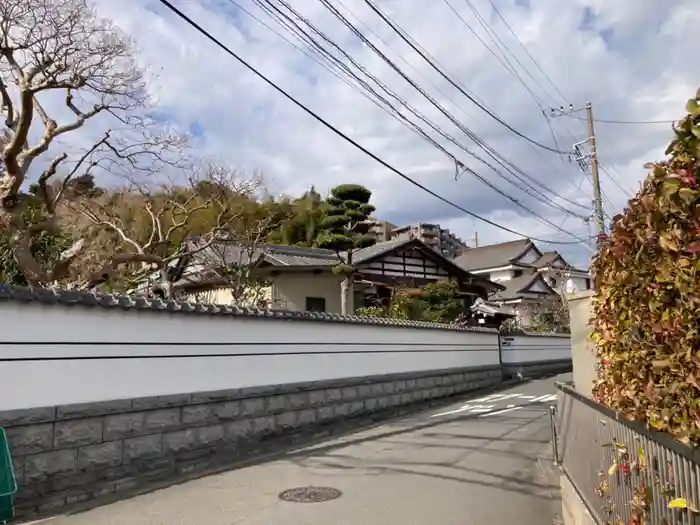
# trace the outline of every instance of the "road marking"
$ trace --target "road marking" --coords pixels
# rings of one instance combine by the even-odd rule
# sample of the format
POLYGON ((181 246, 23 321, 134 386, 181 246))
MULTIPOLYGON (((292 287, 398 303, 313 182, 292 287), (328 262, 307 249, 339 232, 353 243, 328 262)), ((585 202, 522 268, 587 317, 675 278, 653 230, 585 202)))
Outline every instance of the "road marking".
POLYGON ((495 394, 474 400, 456 409, 432 415, 431 418, 461 413, 467 411, 474 414, 483 414, 479 417, 498 414, 518 409, 531 404, 551 402, 557 400, 557 394, 547 394, 538 396, 528 395, 517 393, 509 394, 495 394), (502 401, 518 401, 521 400, 525 402, 517 408, 515 405, 507 405, 506 409, 493 411, 494 403, 498 403, 502 401), (482 403, 492 403, 490 404, 480 404, 482 403))
POLYGON ((483 414, 482 414, 478 417, 487 417, 495 415, 497 415, 505 413, 522 409, 523 408, 522 404, 521 406, 508 405, 505 409, 500 410, 483 414))
POLYGON ((486 397, 475 400, 473 401, 476 402, 487 402, 496 401, 500 400, 503 395, 504 394, 496 394, 494 395, 486 396, 486 397))

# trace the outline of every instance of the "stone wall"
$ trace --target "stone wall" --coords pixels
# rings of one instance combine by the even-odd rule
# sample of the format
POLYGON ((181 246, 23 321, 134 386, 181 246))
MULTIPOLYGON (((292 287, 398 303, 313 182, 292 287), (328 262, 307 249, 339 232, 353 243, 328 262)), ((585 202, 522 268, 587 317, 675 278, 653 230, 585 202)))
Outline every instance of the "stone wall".
POLYGON ((550 360, 546 361, 536 361, 517 364, 519 363, 508 364, 504 363, 503 368, 504 378, 508 379, 517 377, 528 378, 540 377, 545 375, 572 372, 572 361, 567 359, 554 361, 550 360))
POLYGON ((194 473, 224 468, 240 460, 252 457, 277 446, 311 435, 324 425, 392 410, 396 407, 495 385, 501 381, 500 367, 487 366, 418 373, 399 374, 210 392, 130 399, 0 412, 0 427, 6 427, 20 490, 15 499, 18 516, 59 509, 76 503, 105 496, 118 497, 159 482, 175 481, 194 473))

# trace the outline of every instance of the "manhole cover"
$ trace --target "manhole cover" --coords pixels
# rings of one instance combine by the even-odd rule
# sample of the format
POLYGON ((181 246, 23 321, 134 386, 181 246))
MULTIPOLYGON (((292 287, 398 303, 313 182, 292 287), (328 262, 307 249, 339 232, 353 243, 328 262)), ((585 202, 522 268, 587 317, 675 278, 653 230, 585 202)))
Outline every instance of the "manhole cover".
POLYGON ((299 487, 286 490, 279 494, 279 498, 285 501, 291 502, 308 503, 313 503, 324 502, 338 498, 343 494, 340 490, 328 487, 316 487, 310 486, 308 487, 299 487))

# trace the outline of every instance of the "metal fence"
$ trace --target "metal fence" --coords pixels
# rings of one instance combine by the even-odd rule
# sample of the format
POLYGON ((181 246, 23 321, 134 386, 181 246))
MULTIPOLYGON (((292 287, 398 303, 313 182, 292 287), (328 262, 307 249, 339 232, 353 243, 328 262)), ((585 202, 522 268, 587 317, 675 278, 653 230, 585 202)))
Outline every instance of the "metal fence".
POLYGON ((641 423, 618 419, 615 412, 582 395, 569 386, 558 383, 557 425, 559 457, 562 469, 597 523, 601 525, 700 525, 700 450, 675 441, 667 435, 650 431, 641 423))

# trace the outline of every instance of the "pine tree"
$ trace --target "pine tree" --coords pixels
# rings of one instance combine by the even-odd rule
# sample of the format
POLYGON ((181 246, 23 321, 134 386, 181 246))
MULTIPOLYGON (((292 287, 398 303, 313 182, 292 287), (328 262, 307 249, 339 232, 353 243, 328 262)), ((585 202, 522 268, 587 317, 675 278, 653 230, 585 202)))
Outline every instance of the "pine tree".
POLYGON ((376 208, 369 203, 371 196, 371 191, 360 185, 347 184, 334 187, 326 201, 326 215, 321 222, 321 231, 317 240, 318 246, 333 250, 337 253, 340 262, 334 268, 334 274, 344 276, 341 286, 341 314, 347 315, 347 308, 348 294, 352 288, 354 271, 353 262, 353 251, 375 244, 376 240, 368 234, 372 225, 369 217, 376 208))

